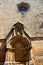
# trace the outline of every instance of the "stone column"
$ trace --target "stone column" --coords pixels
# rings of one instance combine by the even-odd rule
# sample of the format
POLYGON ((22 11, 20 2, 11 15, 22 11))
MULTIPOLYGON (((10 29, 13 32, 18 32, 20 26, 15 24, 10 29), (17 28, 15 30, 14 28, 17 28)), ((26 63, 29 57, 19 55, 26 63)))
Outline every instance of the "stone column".
POLYGON ((6 54, 6 57, 7 65, 14 65, 15 60, 15 56, 14 52, 8 50, 6 54))

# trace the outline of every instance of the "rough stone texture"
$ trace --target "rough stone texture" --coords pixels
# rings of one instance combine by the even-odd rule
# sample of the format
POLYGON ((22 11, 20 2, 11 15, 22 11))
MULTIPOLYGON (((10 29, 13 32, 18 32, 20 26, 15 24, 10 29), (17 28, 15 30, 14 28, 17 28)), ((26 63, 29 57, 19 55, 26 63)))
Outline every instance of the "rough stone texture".
POLYGON ((12 27, 13 24, 17 22, 18 22, 18 21, 23 23, 25 27, 25 29, 27 32, 31 37, 36 36, 43 36, 43 28, 40 28, 41 23, 42 25, 43 19, 43 0, 0 0, 0 38, 5 38, 8 33, 12 27), (17 9, 17 4, 21 2, 26 2, 30 4, 30 9, 28 10, 29 11, 24 14, 19 13, 17 9))
POLYGON ((43 41, 33 41, 31 42, 32 44, 32 55, 33 53, 32 57, 38 55, 40 56, 43 55, 43 41))
POLYGON ((32 44, 31 56, 33 61, 35 65, 43 65, 43 40, 41 41, 33 41, 31 42, 32 44))
MULTIPOLYGON (((10 30, 10 31, 14 23, 18 22, 18 21, 24 24, 25 27, 25 29, 30 36, 30 37, 35 37, 36 36, 36 37, 40 37, 40 36, 43 37, 43 27, 42 28, 39 27, 42 25, 42 22, 43 22, 43 0, 0 0, 0 39, 3 39, 6 38, 7 34, 9 33, 10 30), (17 4, 21 2, 26 2, 30 4, 30 9, 26 13, 22 14, 18 12, 18 10, 17 10, 17 4)), ((41 51, 37 50, 38 49, 40 48, 41 49, 43 47, 43 41, 32 41, 32 46, 33 46, 33 49, 32 50, 34 50, 34 47, 36 49, 37 52, 35 52, 33 53, 33 56, 35 56, 35 54, 37 55, 37 54, 41 54, 39 53, 41 51), (42 46, 40 47, 40 45, 42 46), (40 44, 39 43, 40 43, 40 44), (38 47, 39 47, 39 48, 38 47), (37 53, 38 52, 38 53, 37 53)), ((43 49, 42 49, 43 50, 43 49)), ((42 64, 43 65, 43 64, 42 64)))

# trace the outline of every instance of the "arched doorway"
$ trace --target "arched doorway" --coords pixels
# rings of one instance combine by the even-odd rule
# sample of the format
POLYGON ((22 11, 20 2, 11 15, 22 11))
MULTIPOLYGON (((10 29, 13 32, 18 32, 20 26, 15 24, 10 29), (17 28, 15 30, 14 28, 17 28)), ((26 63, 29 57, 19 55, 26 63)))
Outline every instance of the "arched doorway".
POLYGON ((13 59, 15 59, 14 62, 19 62, 21 64, 27 65, 26 64, 27 61, 29 64, 30 55, 30 51, 31 47, 29 41, 27 40, 28 39, 22 36, 18 35, 16 36, 15 36, 10 40, 11 42, 10 41, 11 48, 8 48, 9 52, 12 52, 13 54, 13 59))
MULTIPOLYGON (((31 43, 30 43, 30 39, 29 39, 30 37, 28 36, 28 34, 24 31, 24 26, 23 26, 24 25, 18 22, 18 23, 14 24, 14 29, 13 30, 15 30, 15 34, 12 37, 9 42, 10 42, 10 46, 11 46, 11 48, 8 47, 7 51, 10 52, 8 55, 8 57, 10 57, 11 58, 12 57, 12 59, 8 59, 8 60, 12 60, 12 63, 14 61, 14 62, 19 62, 20 64, 23 64, 26 65, 26 62, 28 62, 29 63, 29 57, 30 57, 31 43), (23 36, 23 34, 26 35, 26 36, 23 36), (17 34, 15 35, 15 34, 17 34), (28 39, 27 38, 28 37, 28 39), (10 53, 12 53, 10 54, 10 53), (12 54, 12 56, 11 55, 12 54), (18 33, 19 33, 19 34, 18 33), (26 36, 27 36, 27 37, 26 36)), ((12 33, 12 32, 11 32, 12 33)), ((29 65, 29 64, 28 65, 29 65)))
POLYGON ((15 56, 15 61, 20 62, 28 61, 29 59, 29 44, 28 40, 24 37, 18 35, 14 37, 13 36, 11 43, 10 43, 12 47, 13 50, 14 48, 15 56))

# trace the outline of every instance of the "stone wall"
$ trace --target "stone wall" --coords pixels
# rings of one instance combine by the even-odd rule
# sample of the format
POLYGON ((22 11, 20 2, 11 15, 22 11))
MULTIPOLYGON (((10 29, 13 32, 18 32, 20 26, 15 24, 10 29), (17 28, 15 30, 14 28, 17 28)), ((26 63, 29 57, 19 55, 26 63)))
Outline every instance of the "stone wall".
POLYGON ((31 56, 33 61, 35 65, 43 65, 43 40, 38 40, 40 41, 37 40, 35 41, 30 42, 32 43, 32 45, 31 56))
POLYGON ((38 0, 30 0, 32 1, 28 0, 23 1, 25 0, 15 0, 17 1, 11 0, 0 0, 0 38, 5 38, 8 33, 12 27, 13 24, 19 21, 20 22, 24 24, 25 28, 25 29, 27 32, 31 37, 36 36, 43 36, 43 26, 41 29, 40 27, 43 22, 43 4, 42 3, 43 1, 41 0, 42 1, 38 0), (30 4, 30 9, 24 14, 19 13, 17 9, 17 4, 21 2, 26 2, 30 4))
MULTIPOLYGON (((30 37, 43 37, 43 0, 0 0, 0 39, 5 39, 10 30, 10 31, 13 25, 14 25, 15 23, 19 21, 20 22, 24 24, 25 30, 30 35, 30 37), (30 4, 30 9, 24 14, 19 13, 17 9, 17 4, 22 2, 26 2, 30 4)), ((32 50, 33 52, 32 52, 32 57, 36 56, 36 55, 40 54, 40 51, 43 56, 43 53, 42 53, 43 52, 42 50, 43 48, 42 48, 43 47, 43 40, 42 41, 32 41, 32 50), (40 50, 41 50, 41 51, 40 50), (41 51, 42 51, 42 52, 41 51)))

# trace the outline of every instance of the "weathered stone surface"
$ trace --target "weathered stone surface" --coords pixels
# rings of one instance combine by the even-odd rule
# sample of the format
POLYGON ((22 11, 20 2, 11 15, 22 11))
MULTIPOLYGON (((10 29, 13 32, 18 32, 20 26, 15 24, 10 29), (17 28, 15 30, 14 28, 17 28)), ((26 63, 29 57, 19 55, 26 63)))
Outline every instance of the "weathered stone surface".
POLYGON ((18 21, 23 23, 25 27, 25 29, 31 37, 36 36, 43 36, 43 28, 40 28, 41 23, 42 25, 43 19, 43 3, 42 5, 43 0, 24 0, 26 1, 22 0, 0 0, 0 38, 5 38, 8 33, 12 27, 12 26, 15 22, 19 22, 18 21), (17 6, 18 2, 19 4, 21 2, 26 2, 30 4, 30 9, 28 10, 29 11, 24 14, 18 13, 17 6))
MULTIPOLYGON (((7 34, 9 33, 10 30, 10 31, 14 23, 18 22, 18 21, 24 24, 25 27, 25 29, 30 36, 30 37, 35 37, 35 36, 38 37, 40 36, 43 37, 43 28, 40 28, 41 25, 43 21, 43 0, 0 0, 0 39, 3 39, 6 38, 7 34), (23 1, 29 3, 30 4, 30 9, 24 14, 19 13, 17 9, 17 5, 18 3, 23 2, 23 1)), ((34 52, 33 57, 34 55, 40 54, 39 52, 40 52, 40 50, 36 50, 43 47, 43 41, 32 41, 32 47, 33 47, 32 49, 34 50, 34 47, 37 52, 34 52), (38 47, 40 47, 38 48, 38 47), (37 52, 38 52, 38 53, 37 52)), ((41 49, 42 51, 43 49, 41 49)), ((43 54, 42 52, 41 54, 43 54)))

